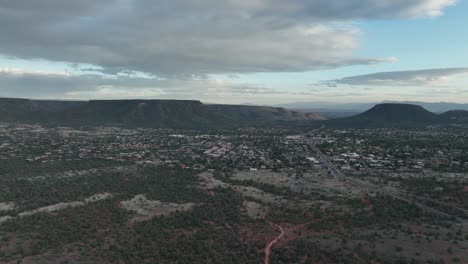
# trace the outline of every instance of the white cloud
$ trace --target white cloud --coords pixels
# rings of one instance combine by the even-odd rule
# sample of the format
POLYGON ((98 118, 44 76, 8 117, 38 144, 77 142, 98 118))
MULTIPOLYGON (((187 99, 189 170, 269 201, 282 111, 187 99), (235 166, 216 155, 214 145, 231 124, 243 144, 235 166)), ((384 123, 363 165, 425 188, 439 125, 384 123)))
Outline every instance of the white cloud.
POLYGON ((0 92, 1 96, 14 97, 58 98, 79 99, 108 98, 116 99, 127 98, 196 98, 200 99, 215 96, 273 95, 284 94, 284 92, 256 85, 242 84, 232 84, 223 80, 215 79, 172 79, 152 78, 127 75, 110 75, 94 74, 78 75, 50 72, 39 72, 0 68, 0 92))
MULTIPOLYGON (((280 100, 315 95, 309 91, 292 91, 272 89, 261 84, 244 84, 239 80, 224 81, 208 78, 212 76, 245 74, 263 72, 299 72, 334 68, 352 65, 363 65, 399 61, 394 57, 373 58, 359 57, 352 54, 359 47, 360 31, 355 21, 382 19, 403 19, 440 16, 446 7, 455 4, 454 0, 263 0, 84 0, 77 1, 47 0, 36 1, 23 0, 0 0, 0 56, 36 65, 44 65, 48 62, 56 62, 60 65, 71 64, 77 66, 71 71, 48 71, 39 69, 35 71, 12 68, 0 68, 0 95, 16 97, 71 98, 83 99, 96 98, 192 98, 210 100, 241 100, 251 97, 271 98, 275 96, 280 100)), ((429 76, 424 75, 420 81, 416 76, 398 77, 375 76, 366 83, 386 83, 405 85, 409 83, 427 83, 429 76)), ((365 78, 352 77, 326 82, 330 85, 350 83, 365 83, 365 78)), ((448 75, 440 75, 438 81, 443 81, 448 75)))
POLYGON ((332 86, 347 85, 360 86, 374 86, 378 87, 383 86, 442 86, 447 84, 455 77, 461 75, 468 75, 468 68, 447 68, 445 69, 431 69, 408 71, 384 72, 355 76, 347 77, 340 79, 323 81, 318 84, 332 86))
POLYGON ((14 76, 18 76, 31 75, 31 74, 35 75, 54 76, 71 76, 71 74, 67 72, 60 72, 42 71, 40 70, 30 71, 18 68, 4 67, 0 67, 0 74, 5 74, 14 76))
POLYGON ((162 76, 247 73, 262 72, 304 71, 338 67, 349 65, 378 63, 386 59, 353 57, 352 53, 358 46, 359 30, 352 27, 340 27, 340 23, 347 23, 351 20, 366 19, 430 17, 440 15, 445 7, 454 4, 454 0, 298 0, 294 1, 274 0, 102 0, 85 0, 75 1, 51 0, 34 1, 24 0, 0 0, 0 31, 4 37, 0 43, 0 54, 25 59, 38 58, 53 61, 90 64, 102 67, 104 72, 135 71, 146 72, 162 76))

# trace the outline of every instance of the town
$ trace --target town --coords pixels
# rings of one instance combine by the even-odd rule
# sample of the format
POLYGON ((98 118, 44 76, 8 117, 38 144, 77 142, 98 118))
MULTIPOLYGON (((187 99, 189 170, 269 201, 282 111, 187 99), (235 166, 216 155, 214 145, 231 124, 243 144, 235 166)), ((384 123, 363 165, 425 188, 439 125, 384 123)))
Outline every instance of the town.
POLYGON ((352 258, 357 263, 367 258, 386 263, 430 263, 463 262, 467 260, 468 228, 468 135, 463 129, 451 128, 411 129, 370 129, 366 130, 342 129, 243 128, 228 130, 129 129, 116 127, 52 128, 38 125, 3 122, 0 126, 0 171, 1 175, 0 216, 0 261, 27 260, 44 263, 49 256, 71 262, 104 259, 109 262, 124 258, 128 261, 190 259, 196 255, 195 244, 188 244, 186 251, 167 255, 149 256, 142 241, 150 248, 159 245, 164 251, 163 240, 144 236, 132 228, 175 232, 174 244, 187 236, 185 229, 176 223, 183 221, 198 234, 220 230, 208 236, 206 241, 229 239, 230 243, 206 251, 210 259, 222 261, 234 245, 242 256, 235 259, 249 263, 256 263, 266 254, 270 260, 295 263, 304 257, 326 262, 341 262, 353 251, 359 250, 352 258), (71 229, 88 227, 82 236, 68 238, 71 229), (283 236, 278 241, 272 240, 280 228, 283 236), (33 234, 28 231, 28 225, 40 230, 33 234), (275 241, 270 247, 266 247, 269 241, 275 241), (90 217, 98 211, 98 218, 90 217), (104 230, 99 223, 107 223, 104 230), (92 242, 95 235, 100 242, 92 242), (291 255, 284 248, 295 251, 291 255), (398 240, 406 241, 403 247, 398 240), (69 224, 76 217, 77 223, 69 224))

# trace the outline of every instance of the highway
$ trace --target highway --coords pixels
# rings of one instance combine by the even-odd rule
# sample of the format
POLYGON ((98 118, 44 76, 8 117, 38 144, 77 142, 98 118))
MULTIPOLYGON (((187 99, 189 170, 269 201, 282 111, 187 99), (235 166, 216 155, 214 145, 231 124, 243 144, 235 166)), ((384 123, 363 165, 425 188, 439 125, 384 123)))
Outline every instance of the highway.
POLYGON ((421 197, 414 196, 405 194, 399 192, 395 192, 384 190, 372 184, 348 177, 345 176, 319 148, 312 142, 308 142, 308 144, 313 151, 315 151, 318 156, 320 161, 328 168, 329 172, 333 174, 336 177, 357 187, 373 192, 390 196, 395 199, 399 200, 413 204, 418 207, 425 211, 441 216, 450 218, 454 218, 461 223, 468 224, 468 220, 443 212, 438 209, 429 206, 416 201, 428 201, 456 210, 466 213, 468 213, 468 210, 452 206, 428 199, 421 197))

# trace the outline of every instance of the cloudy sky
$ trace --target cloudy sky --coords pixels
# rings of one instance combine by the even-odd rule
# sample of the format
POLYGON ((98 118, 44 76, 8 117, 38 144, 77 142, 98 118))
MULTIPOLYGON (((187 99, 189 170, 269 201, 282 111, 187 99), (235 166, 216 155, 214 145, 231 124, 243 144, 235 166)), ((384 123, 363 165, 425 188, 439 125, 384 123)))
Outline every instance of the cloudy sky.
POLYGON ((468 0, 272 0, 50 0, 0 0, 0 97, 17 97, 59 99, 114 99, 131 98, 196 99, 206 102, 271 104, 314 101, 349 102, 362 102, 388 100, 404 100, 468 102, 468 58, 466 26, 468 22, 468 0))

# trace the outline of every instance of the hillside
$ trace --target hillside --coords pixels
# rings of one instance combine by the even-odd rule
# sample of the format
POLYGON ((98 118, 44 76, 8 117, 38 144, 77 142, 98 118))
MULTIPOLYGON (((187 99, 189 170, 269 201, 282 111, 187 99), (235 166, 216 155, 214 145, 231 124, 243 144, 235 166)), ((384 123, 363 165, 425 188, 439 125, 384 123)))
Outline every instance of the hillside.
POLYGON ((117 126, 151 128, 180 128, 189 129, 212 128, 223 128, 243 126, 253 126, 285 124, 318 120, 324 120, 322 116, 315 114, 307 114, 295 111, 291 111, 280 108, 257 106, 215 105, 205 105, 199 101, 183 100, 104 100, 82 101, 46 101, 22 99, 6 99, 0 99, 0 122, 33 122, 50 125, 73 126, 117 126))
POLYGON ((444 113, 440 115, 442 118, 452 121, 465 123, 468 122, 468 111, 466 110, 453 110, 444 113))
POLYGON ((223 118, 208 111, 201 102, 197 101, 141 100, 100 100, 98 101, 90 101, 77 107, 72 108, 59 115, 59 123, 74 126, 94 126, 109 125, 135 127, 164 128, 199 128, 207 126, 210 127, 215 123, 219 122, 224 124, 226 122, 223 118))
POLYGON ((346 118, 336 119, 322 122, 326 127, 366 128, 383 128, 400 127, 404 128, 421 127, 432 125, 442 124, 446 122, 445 119, 433 113, 428 111, 421 106, 408 104, 395 104, 388 103, 377 105, 365 112, 358 115, 346 118))
POLYGON ((318 114, 312 113, 306 113, 297 111, 287 110, 283 108, 262 106, 233 105, 207 105, 206 107, 212 112, 216 113, 225 117, 231 119, 237 120, 237 122, 255 123, 267 123, 272 121, 277 122, 297 122, 315 120, 325 120, 326 118, 318 114))
POLYGON ((457 103, 443 102, 434 102, 412 101, 383 101, 381 102, 344 103, 328 102, 300 102, 296 103, 284 104, 277 105, 278 107, 282 107, 288 109, 296 109, 302 111, 309 111, 321 113, 326 112, 338 113, 343 112, 355 112, 359 113, 368 110, 374 106, 380 104, 405 104, 418 105, 423 107, 427 110, 431 112, 438 113, 443 113, 455 109, 464 110, 468 110, 468 104, 457 103))
POLYGON ((7 122, 13 122, 17 121, 24 122, 43 122, 55 120, 57 114, 61 112, 83 104, 86 102, 74 101, 58 101, 36 100, 5 98, 0 98, 0 121, 7 122))

